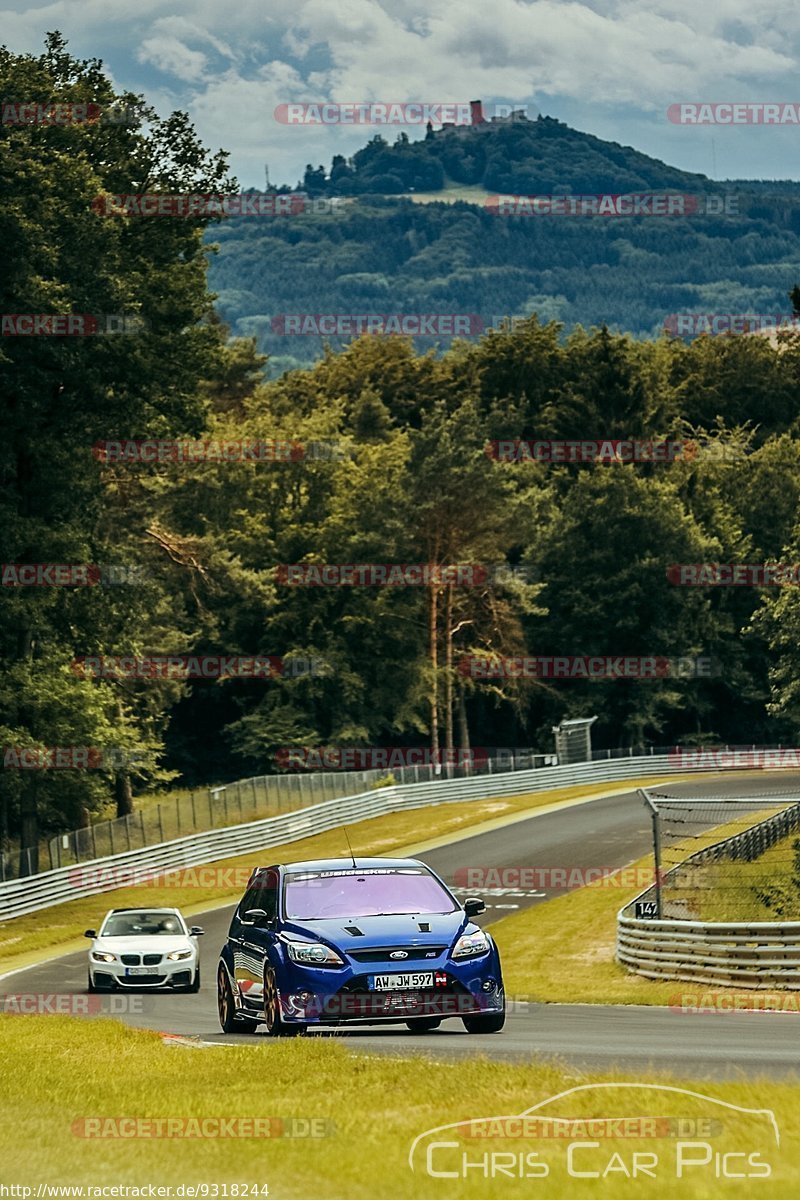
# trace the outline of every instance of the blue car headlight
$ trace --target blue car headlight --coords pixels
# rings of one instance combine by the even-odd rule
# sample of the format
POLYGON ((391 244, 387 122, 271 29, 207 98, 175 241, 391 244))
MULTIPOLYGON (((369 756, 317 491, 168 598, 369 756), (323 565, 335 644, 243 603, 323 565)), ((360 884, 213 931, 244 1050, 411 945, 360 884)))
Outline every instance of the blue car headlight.
POLYGON ((332 948, 320 943, 304 943, 288 941, 286 945, 289 958, 296 963, 312 966, 344 966, 344 961, 332 948))
POLYGON ((488 952, 490 945, 487 935, 481 930, 474 933, 462 935, 456 943, 451 956, 454 959, 476 956, 488 952))

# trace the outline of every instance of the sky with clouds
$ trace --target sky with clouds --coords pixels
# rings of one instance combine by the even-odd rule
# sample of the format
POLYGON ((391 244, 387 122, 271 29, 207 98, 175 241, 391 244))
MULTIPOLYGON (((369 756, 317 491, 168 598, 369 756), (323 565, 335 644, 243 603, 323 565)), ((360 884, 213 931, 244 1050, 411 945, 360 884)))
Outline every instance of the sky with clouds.
MULTIPOLYGON (((800 178, 800 125, 684 126, 668 121, 666 108, 679 101, 800 103, 797 63, 800 46, 800 6, 793 0, 541 0, 274 0, 171 0, 43 0, 25 0, 16 8, 0 0, 0 41, 15 52, 41 52, 45 31, 60 29, 76 57, 100 57, 118 87, 144 93, 162 115, 176 108, 187 111, 206 146, 230 150, 232 169, 244 187, 263 187, 265 162, 273 182, 296 184, 308 162, 329 166, 333 153, 350 154, 378 130, 363 126, 286 126, 273 117, 277 105, 296 102, 464 101, 480 97, 486 102, 526 105, 600 137, 630 145, 674 165, 718 178, 800 178)), ((392 141, 402 126, 379 130, 392 141)))

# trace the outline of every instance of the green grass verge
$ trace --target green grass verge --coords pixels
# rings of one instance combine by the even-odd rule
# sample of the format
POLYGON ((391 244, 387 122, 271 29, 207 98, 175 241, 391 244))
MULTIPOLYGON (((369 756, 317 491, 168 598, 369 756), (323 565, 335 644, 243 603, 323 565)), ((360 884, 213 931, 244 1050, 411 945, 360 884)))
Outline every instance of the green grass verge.
POLYGON ((800 919, 800 856, 795 852, 794 844, 798 842, 798 832, 794 831, 753 860, 722 860, 688 867, 669 888, 670 901, 681 903, 689 919, 709 921, 771 921, 800 919))
MULTIPOLYGON (((94 927, 108 909, 116 906, 161 905, 178 906, 188 915, 240 898, 252 867, 274 862, 346 855, 347 847, 341 832, 334 830, 266 850, 259 850, 174 874, 169 884, 158 878, 146 884, 116 889, 96 896, 79 899, 0 923, 0 973, 23 967, 46 956, 42 952, 58 948, 63 953, 83 948, 82 932, 88 927, 94 927), (211 884, 202 886, 210 866, 213 870, 211 884)), ((483 823, 588 795, 611 794, 645 785, 643 779, 599 786, 595 783, 513 797, 466 801, 390 814, 347 826, 355 853, 363 855, 394 854, 426 839, 459 835, 465 828, 480 827, 483 823)))
MULTIPOLYGON (((635 878, 652 877, 653 859, 648 855, 621 874, 612 875, 569 893, 505 917, 489 926, 501 950, 505 985, 510 999, 520 1002, 669 1005, 681 1003, 680 996, 689 1004, 704 996, 704 1005, 712 1004, 714 994, 732 992, 724 985, 693 984, 676 981, 655 981, 630 973, 614 960, 617 913, 647 886, 635 878)), ((733 990, 744 1006, 764 1000, 764 993, 737 988, 733 990)))
MULTIPOLYGON (((540 1196, 552 1200, 580 1196, 653 1198, 678 1195, 696 1200, 749 1195, 750 1181, 718 1179, 713 1152, 758 1153, 773 1169, 762 1194, 780 1198, 799 1194, 800 1158, 795 1122, 800 1090, 795 1084, 761 1080, 698 1085, 663 1076, 582 1075, 554 1064, 489 1062, 481 1058, 433 1063, 428 1057, 356 1056, 335 1040, 317 1038, 193 1049, 164 1045, 156 1033, 131 1029, 106 1019, 0 1016, 0 1105, 5 1131, 1 1181, 36 1188, 38 1184, 165 1186, 208 1184, 268 1184, 271 1200, 359 1200, 457 1197, 462 1200, 540 1196), (549 1113, 565 1117, 664 1117, 715 1120, 716 1126, 703 1139, 711 1149, 709 1163, 676 1179, 678 1140, 674 1135, 639 1138, 608 1137, 578 1152, 575 1170, 612 1170, 604 1179, 569 1178, 565 1139, 462 1138, 455 1151, 437 1152, 433 1169, 450 1169, 466 1153, 469 1163, 481 1162, 488 1152, 513 1156, 535 1153, 550 1172, 546 1179, 467 1171, 467 1180, 429 1177, 422 1154, 412 1174, 407 1158, 415 1137, 445 1123, 517 1114, 580 1083, 628 1081, 640 1085, 648 1080, 680 1086, 748 1109, 773 1110, 782 1136, 779 1148, 767 1118, 742 1115, 704 1101, 637 1088, 586 1092, 559 1100, 549 1113), (328 1123, 324 1139, 160 1138, 79 1136, 84 1118, 167 1118, 311 1118, 328 1123), (626 1179, 619 1164, 631 1165, 634 1151, 656 1156, 656 1178, 626 1179)), ((743 1170, 740 1157, 729 1168, 743 1170)), ((587 1141, 579 1132, 567 1140, 587 1141)))
POLYGON ((452 184, 440 191, 411 193, 403 195, 403 199, 410 199, 416 203, 452 203, 460 200, 469 203, 482 206, 489 197, 495 194, 478 185, 452 184))

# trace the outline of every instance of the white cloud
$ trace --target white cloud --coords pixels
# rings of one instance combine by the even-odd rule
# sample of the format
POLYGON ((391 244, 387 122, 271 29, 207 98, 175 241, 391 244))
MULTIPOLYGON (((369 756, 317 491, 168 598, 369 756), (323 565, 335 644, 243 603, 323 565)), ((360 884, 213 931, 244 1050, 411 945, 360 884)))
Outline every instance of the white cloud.
MULTIPOLYGON (((263 160, 269 160, 273 176, 293 183, 307 161, 329 163, 333 153, 351 153, 373 129, 298 129, 277 125, 271 116, 277 104, 293 100, 467 100, 473 98, 529 103, 587 129, 615 127, 617 141, 634 141, 647 152, 668 158, 675 131, 662 115, 673 100, 795 99, 800 26, 800 9, 793 0, 756 5, 744 0, 544 0, 336 0, 295 0, 289 5, 264 5, 263 0, 240 0, 233 6, 212 0, 181 0, 179 8, 162 0, 140 0, 129 10, 102 0, 50 0, 44 5, 0 14, 1 38, 14 50, 40 51, 45 29, 62 29, 77 56, 100 55, 123 86, 173 99, 171 105, 185 107, 209 146, 227 145, 242 181, 261 183, 263 160), (642 128, 649 132, 648 144, 641 144, 642 128)), ((759 174, 772 154, 776 174, 797 173, 784 131, 761 130, 759 174)), ((757 131, 740 130, 726 147, 746 146, 757 131)), ((708 131, 695 131, 682 145, 695 147, 708 131)), ((737 174, 748 174, 745 152, 737 174)))

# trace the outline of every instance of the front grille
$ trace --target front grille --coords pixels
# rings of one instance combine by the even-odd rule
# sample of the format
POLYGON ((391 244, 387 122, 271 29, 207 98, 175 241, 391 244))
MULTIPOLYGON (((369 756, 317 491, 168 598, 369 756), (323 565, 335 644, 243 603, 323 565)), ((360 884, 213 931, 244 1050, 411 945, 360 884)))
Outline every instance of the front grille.
POLYGON ((123 954, 121 957, 121 962, 127 966, 137 966, 141 965, 141 956, 132 954, 123 954))
POLYGON ((446 949, 445 945, 437 946, 426 945, 421 947, 395 946, 365 950, 354 950, 348 951, 349 957, 358 962, 368 963, 373 962, 390 962, 400 971, 405 963, 425 960, 432 961, 442 955, 446 949), (407 957, 403 959, 391 959, 391 954, 401 950, 405 951, 407 957))
POLYGON ((167 981, 167 976, 138 976, 136 977, 120 977, 116 981, 121 987, 126 988, 138 989, 147 988, 157 988, 165 985, 167 981))
POLYGON ((143 965, 157 965, 161 963, 162 957, 160 954, 145 954, 143 957, 143 965))

